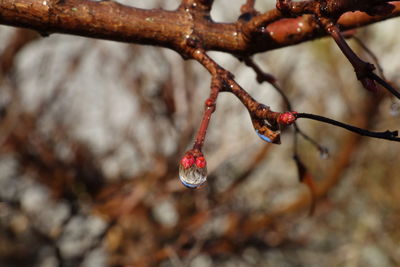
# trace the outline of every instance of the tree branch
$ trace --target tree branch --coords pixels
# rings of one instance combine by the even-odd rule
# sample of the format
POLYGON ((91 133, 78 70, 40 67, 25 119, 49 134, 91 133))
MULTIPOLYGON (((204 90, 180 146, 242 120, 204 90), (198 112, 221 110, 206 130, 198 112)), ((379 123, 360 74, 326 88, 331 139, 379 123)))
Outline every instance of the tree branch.
MULTIPOLYGON (((312 15, 306 15, 296 18, 282 18, 277 15, 281 12, 275 9, 257 17, 256 25, 254 18, 247 22, 239 21, 235 23, 215 23, 207 16, 203 16, 213 1, 200 0, 196 1, 185 1, 193 4, 190 9, 181 8, 175 11, 167 11, 158 9, 146 10, 127 6, 110 1, 67 0, 63 1, 53 0, 34 1, 28 0, 0 0, 0 24, 29 28, 44 33, 64 33, 123 42, 154 45, 170 48, 181 52, 187 38, 191 36, 195 30, 196 37, 200 40, 204 50, 211 50, 222 51, 239 55, 247 55, 283 47, 325 36, 325 32, 319 28, 312 15), (247 28, 249 24, 255 25, 252 29, 258 31, 250 35, 247 28), (266 19, 266 14, 275 14, 272 18, 266 19), (265 28, 256 28, 262 24, 267 24, 265 28)), ((394 17, 400 16, 400 2, 392 2, 395 8, 387 15, 371 16, 364 12, 356 12, 346 13, 339 18, 338 23, 343 30, 355 28, 394 17)))

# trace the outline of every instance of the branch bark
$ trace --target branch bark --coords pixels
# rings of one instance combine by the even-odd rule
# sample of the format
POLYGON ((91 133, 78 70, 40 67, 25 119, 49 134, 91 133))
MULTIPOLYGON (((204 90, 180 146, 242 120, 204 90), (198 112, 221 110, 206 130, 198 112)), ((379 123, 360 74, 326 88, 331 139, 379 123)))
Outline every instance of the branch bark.
MULTIPOLYGON (((174 11, 169 11, 157 9, 147 10, 127 6, 111 1, 67 0, 42 0, 38 1, 26 0, 0 0, 0 24, 28 28, 47 34, 54 33, 63 33, 131 43, 154 45, 173 49, 181 53, 189 37, 195 36, 200 41, 202 49, 221 51, 239 55, 249 55, 291 45, 325 36, 325 32, 319 28, 312 15, 306 15, 296 18, 287 18, 279 19, 269 24, 262 30, 250 35, 242 30, 251 23, 255 23, 253 19, 247 22, 240 20, 234 23, 217 23, 212 21, 209 16, 209 9, 211 1, 185 1, 180 8, 174 11), (188 9, 187 3, 192 3, 188 9)), ((400 2, 391 2, 395 7, 388 15, 371 16, 363 12, 349 12, 342 15, 338 22, 342 29, 351 29, 387 19, 400 16, 400 2)), ((271 10, 272 14, 279 15, 279 11, 271 10)), ((265 17, 268 12, 257 16, 265 17)))

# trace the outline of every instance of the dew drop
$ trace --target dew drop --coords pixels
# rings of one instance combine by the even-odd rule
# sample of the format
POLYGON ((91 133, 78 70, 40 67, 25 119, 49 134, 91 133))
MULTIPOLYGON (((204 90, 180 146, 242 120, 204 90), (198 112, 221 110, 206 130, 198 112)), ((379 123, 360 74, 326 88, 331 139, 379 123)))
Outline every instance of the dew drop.
POLYGON ((192 167, 184 169, 183 166, 180 166, 179 171, 179 178, 183 185, 189 188, 196 188, 200 186, 206 182, 207 178, 207 169, 206 167, 200 168, 194 165, 192 167))
POLYGON ((279 125, 275 123, 275 124, 262 119, 254 118, 252 118, 252 121, 254 129, 256 133, 262 140, 267 142, 276 144, 280 144, 280 134, 279 125))
POLYGON ((199 150, 187 153, 181 160, 179 167, 179 178, 183 185, 189 188, 196 188, 202 185, 206 182, 207 178, 207 164, 205 158, 199 150))
POLYGON ((394 117, 399 116, 400 112, 400 103, 397 103, 393 102, 390 107, 390 115, 394 117))
POLYGON ((329 157, 329 150, 325 147, 321 147, 319 151, 319 155, 321 159, 328 159, 329 157))

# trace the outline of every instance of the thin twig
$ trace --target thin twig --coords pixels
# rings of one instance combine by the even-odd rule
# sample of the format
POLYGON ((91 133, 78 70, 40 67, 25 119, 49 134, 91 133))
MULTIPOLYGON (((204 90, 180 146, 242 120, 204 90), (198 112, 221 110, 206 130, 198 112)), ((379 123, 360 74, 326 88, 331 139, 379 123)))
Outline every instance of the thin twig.
POLYGON ((398 91, 387 82, 383 79, 374 73, 372 72, 368 74, 369 77, 377 82, 383 87, 385 88, 396 97, 399 99, 400 99, 400 92, 398 91))
POLYGON ((357 77, 366 89, 372 91, 376 91, 377 87, 375 81, 397 98, 400 99, 400 93, 395 89, 387 82, 372 71, 376 68, 373 64, 366 62, 360 59, 350 47, 345 40, 343 36, 336 25, 329 19, 325 18, 320 18, 319 20, 326 30, 332 37, 335 41, 343 53, 347 58, 352 65, 356 73, 357 77))
POLYGON ((325 117, 313 114, 305 113, 299 113, 295 114, 296 118, 305 118, 323 122, 329 124, 340 127, 352 132, 356 133, 360 135, 365 136, 381 139, 389 140, 393 141, 400 142, 400 138, 396 136, 398 136, 398 131, 389 131, 389 130, 382 132, 375 132, 360 128, 344 123, 325 117))

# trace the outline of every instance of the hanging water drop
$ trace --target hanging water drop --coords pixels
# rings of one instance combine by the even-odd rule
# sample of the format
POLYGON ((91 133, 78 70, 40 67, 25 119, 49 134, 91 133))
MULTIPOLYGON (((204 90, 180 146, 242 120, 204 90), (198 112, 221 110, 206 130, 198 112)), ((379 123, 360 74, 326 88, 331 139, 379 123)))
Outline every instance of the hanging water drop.
POLYGON ((400 113, 400 103, 394 102, 391 104, 390 111, 390 115, 394 117, 398 116, 400 113))
POLYGON ((206 161, 204 157, 200 151, 196 150, 192 151, 188 151, 185 155, 181 160, 179 166, 179 178, 183 185, 189 188, 196 188, 202 185, 206 182, 207 178, 207 172, 206 161))
POLYGON ((321 159, 328 159, 329 157, 329 150, 325 147, 321 147, 319 150, 319 155, 321 159))
POLYGON ((279 125, 274 125, 263 119, 253 118, 252 119, 253 126, 257 135, 263 140, 270 143, 280 144, 280 134, 279 125))
POLYGON ((262 134, 257 130, 255 130, 257 135, 263 140, 267 142, 272 143, 272 140, 268 137, 267 136, 262 134))

